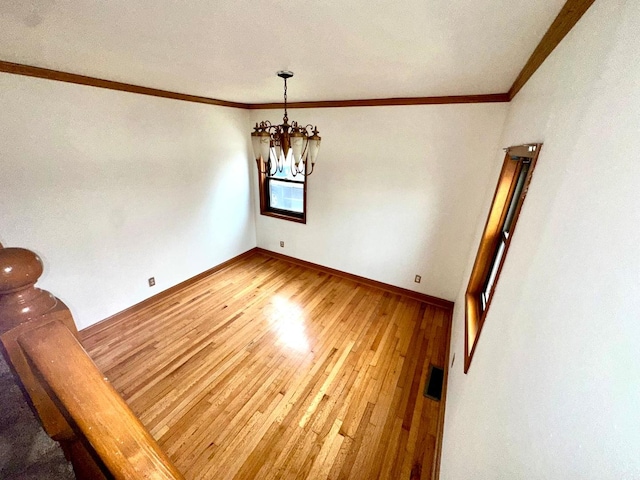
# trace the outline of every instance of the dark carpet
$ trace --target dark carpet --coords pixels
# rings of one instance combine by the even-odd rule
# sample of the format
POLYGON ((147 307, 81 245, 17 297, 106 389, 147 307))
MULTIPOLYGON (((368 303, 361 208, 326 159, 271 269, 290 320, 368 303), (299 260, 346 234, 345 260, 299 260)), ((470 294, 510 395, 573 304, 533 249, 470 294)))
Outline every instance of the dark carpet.
POLYGON ((20 389, 16 383, 3 356, 0 354, 0 479, 31 480, 46 480, 50 479, 63 480, 75 478, 71 465, 67 462, 61 449, 57 443, 49 438, 40 425, 24 398, 20 389))

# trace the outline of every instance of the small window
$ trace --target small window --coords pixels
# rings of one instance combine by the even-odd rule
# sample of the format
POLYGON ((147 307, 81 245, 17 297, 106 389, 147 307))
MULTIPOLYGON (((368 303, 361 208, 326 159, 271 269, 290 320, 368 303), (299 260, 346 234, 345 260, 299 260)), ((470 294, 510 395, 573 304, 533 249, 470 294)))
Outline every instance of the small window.
POLYGON ((483 326, 485 321, 514 232, 519 213, 522 207, 540 149, 542 144, 532 144, 508 148, 480 244, 465 297, 465 374, 468 370, 483 326))
POLYGON ((294 175, 291 171, 290 162, 285 162, 281 171, 276 170, 276 172, 260 173, 259 185, 260 189, 260 196, 261 214, 298 222, 302 223, 306 223, 306 186, 304 170, 294 175))

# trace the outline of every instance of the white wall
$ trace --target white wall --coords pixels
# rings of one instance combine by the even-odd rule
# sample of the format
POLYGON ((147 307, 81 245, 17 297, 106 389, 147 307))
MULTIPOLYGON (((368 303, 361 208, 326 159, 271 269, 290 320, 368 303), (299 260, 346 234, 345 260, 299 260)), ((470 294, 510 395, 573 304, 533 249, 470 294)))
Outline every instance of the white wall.
MULTIPOLYGON (((307 196, 308 208, 306 225, 260 215, 256 199, 257 246, 397 286, 448 299, 455 299, 463 273, 486 190, 508 104, 475 104, 312 109, 289 110, 289 119, 317 125, 323 138, 316 170, 309 179, 307 196), (415 274, 423 276, 420 284, 413 283, 415 274), (285 249, 278 246, 281 240, 285 242, 285 249)), ((251 113, 252 122, 267 119, 280 124, 282 114, 281 110, 258 110, 251 113)), ((254 185, 258 184, 254 168, 254 185)))
MULTIPOLYGON (((474 479, 640 479, 640 166, 640 1, 597 1, 512 102, 501 144, 506 145, 540 141, 544 144, 513 242, 468 375, 463 375, 463 295, 475 252, 469 258, 455 308, 452 352, 457 356, 449 378, 441 478, 449 480, 474 479)), ((487 194, 475 238, 480 236, 491 196, 487 194)), ((503 156, 495 156, 493 183, 503 156)))
POLYGON ((40 286, 53 292, 69 305, 80 328, 86 327, 255 246, 255 230, 249 178, 248 113, 242 110, 190 103, 17 76, 0 73, 0 241, 6 246, 28 247, 41 255, 46 267, 40 286), (146 278, 155 276, 157 285, 149 289, 146 278))

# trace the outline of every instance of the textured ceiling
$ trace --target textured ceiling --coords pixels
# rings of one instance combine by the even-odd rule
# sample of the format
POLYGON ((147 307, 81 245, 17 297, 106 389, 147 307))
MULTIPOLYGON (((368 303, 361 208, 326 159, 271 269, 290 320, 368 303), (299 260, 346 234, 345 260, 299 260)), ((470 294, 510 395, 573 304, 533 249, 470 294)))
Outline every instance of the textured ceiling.
POLYGON ((282 85, 275 71, 288 68, 296 73, 289 85, 289 101, 297 101, 505 93, 565 2, 561 0, 413 0, 394 1, 334 0, 315 1, 241 0, 235 1, 103 0, 5 0, 0 3, 0 59, 128 83, 232 101, 255 103, 281 101, 282 85))

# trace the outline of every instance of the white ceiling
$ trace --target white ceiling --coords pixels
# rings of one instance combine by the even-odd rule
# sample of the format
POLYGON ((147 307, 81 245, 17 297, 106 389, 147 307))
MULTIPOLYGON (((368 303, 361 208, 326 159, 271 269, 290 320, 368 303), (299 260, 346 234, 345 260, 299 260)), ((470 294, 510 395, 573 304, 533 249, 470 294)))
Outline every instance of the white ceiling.
POLYGON ((297 74, 289 83, 289 101, 295 101, 498 93, 506 92, 564 3, 564 0, 297 0, 182 0, 1 0, 0 5, 0 59, 123 82, 232 101, 254 103, 282 101, 282 81, 274 75, 278 69, 291 69, 297 74))

